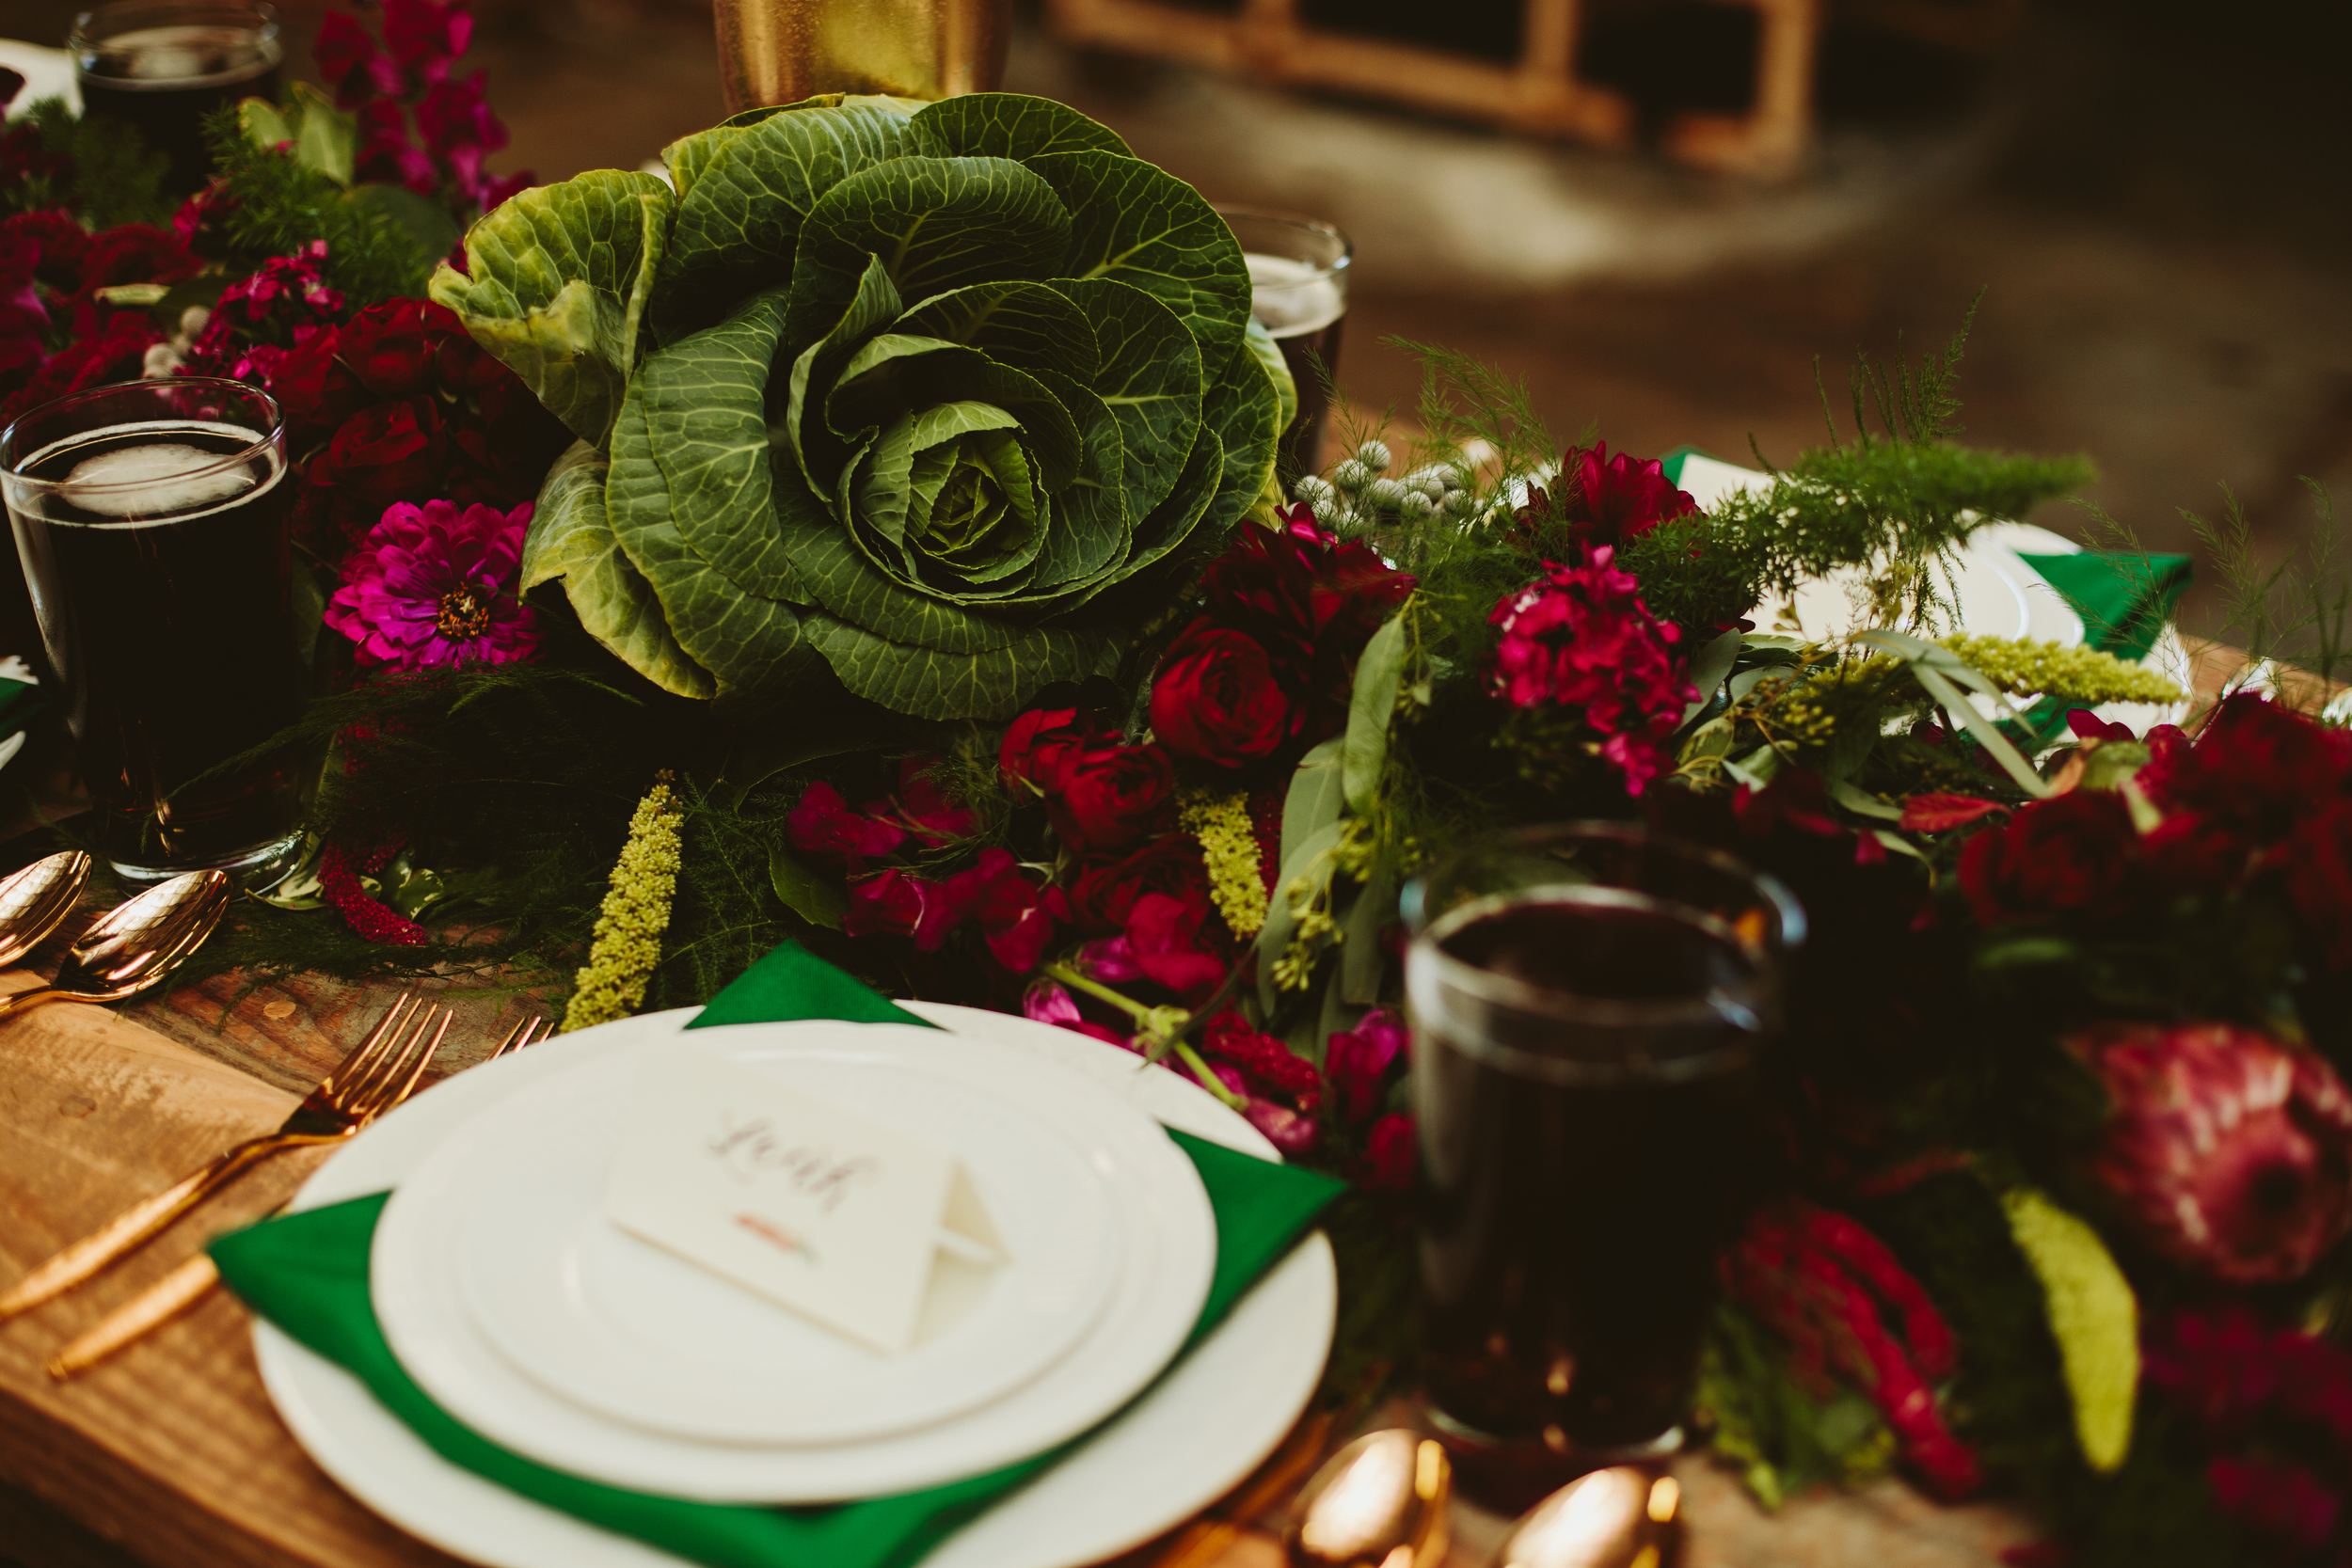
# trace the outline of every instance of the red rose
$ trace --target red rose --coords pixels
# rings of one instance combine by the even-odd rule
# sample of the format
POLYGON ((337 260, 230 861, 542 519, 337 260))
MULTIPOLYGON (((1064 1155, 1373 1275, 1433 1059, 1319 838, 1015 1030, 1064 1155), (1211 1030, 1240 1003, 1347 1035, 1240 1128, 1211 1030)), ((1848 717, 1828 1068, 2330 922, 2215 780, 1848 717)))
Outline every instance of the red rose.
POLYGON ((1244 633, 1214 626, 1205 619, 1194 623, 1168 650, 1152 689, 1150 709, 1154 735, 1177 758, 1235 769, 1269 756, 1295 731, 1292 703, 1275 680, 1264 647, 1244 633))
POLYGON ((1197 844, 1187 834, 1170 833, 1149 842, 1120 860, 1085 864, 1068 889, 1069 918, 1082 935, 1123 934, 1137 899, 1147 893, 1164 893, 1187 907, 1206 911, 1210 905, 1209 879, 1197 844))
POLYGON ((894 867, 851 884, 842 929, 849 935, 893 934, 912 936, 917 951, 936 952, 949 933, 969 915, 972 889, 925 879, 894 867))
POLYGON ((333 435, 367 397, 366 390, 337 356, 340 331, 328 330, 316 333, 289 353, 273 373, 273 388, 287 419, 289 443, 297 457, 333 435))
POLYGON ((1082 721, 1077 709, 1025 711, 1011 723, 1000 746, 1000 766, 1007 786, 1018 797, 1041 797, 1058 790, 1061 768, 1068 753, 1087 744, 1093 726, 1082 721))
POLYGON ((1049 790, 1044 800, 1048 816, 1062 841, 1080 853, 1123 848, 1145 834, 1167 827, 1174 791, 1173 768, 1167 753, 1156 746, 1110 746, 1076 749, 1063 754, 1057 789, 1049 790))
POLYGON ((433 388, 437 352, 449 334, 465 335, 453 311, 423 300, 399 299, 362 309, 340 329, 338 354, 353 375, 376 397, 405 398, 433 388))
POLYGON ((1127 954, 1144 977, 1183 996, 1205 995, 1223 981, 1230 966, 1224 958, 1200 950, 1198 941, 1208 911, 1204 907, 1157 893, 1144 893, 1135 900, 1129 914, 1126 930, 1127 954))
POLYGON ((2145 836, 2142 846, 2153 887, 2166 895, 2176 895, 2223 892, 2243 880, 2252 867, 2253 848, 2239 829, 2184 811, 2168 817, 2145 836))
POLYGON ((307 482, 333 486, 353 500, 377 508, 431 491, 439 478, 446 450, 445 432, 433 398, 422 396, 404 401, 371 404, 346 420, 335 434, 326 451, 312 462, 307 482))
POLYGON ((2063 914, 2111 915, 2128 907, 2139 867, 2139 842, 2128 808, 2120 795, 2105 790, 2081 789, 2026 806, 2006 827, 1978 833, 1963 849, 1958 879, 1980 924, 1991 926, 2063 914))

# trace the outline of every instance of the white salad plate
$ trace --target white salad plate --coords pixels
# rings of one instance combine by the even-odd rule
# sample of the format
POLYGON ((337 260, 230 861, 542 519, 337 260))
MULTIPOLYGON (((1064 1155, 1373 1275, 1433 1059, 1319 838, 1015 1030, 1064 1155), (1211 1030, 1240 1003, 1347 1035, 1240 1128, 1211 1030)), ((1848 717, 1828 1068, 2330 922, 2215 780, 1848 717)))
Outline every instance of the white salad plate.
MULTIPOLYGON (((378 1314, 396 1356, 437 1403, 485 1436, 544 1464, 618 1486, 713 1502, 812 1504, 930 1486, 1019 1460, 1087 1430, 1141 1390, 1183 1344, 1204 1299, 1216 1255, 1215 1219, 1193 1166, 1149 1118, 1094 1082, 1008 1047, 910 1026, 812 1022, 711 1029, 641 1044, 538 1081, 455 1132, 398 1187, 378 1231, 370 1273, 378 1314), (628 1088, 645 1052, 715 1048, 736 1062, 805 1076, 813 1060, 838 1069, 829 1085, 837 1090, 864 1066, 920 1062, 976 1112, 999 1105, 991 1086, 1011 1086, 1037 1110, 1019 1124, 1034 1137, 1079 1139, 1078 1180, 1091 1173, 1121 1243, 1112 1260, 1113 1291, 1051 1370, 960 1416, 854 1441, 785 1445, 712 1442, 612 1418, 558 1391, 577 1362, 542 1345, 536 1354, 549 1379, 530 1376, 479 1327, 480 1291, 469 1291, 465 1263, 477 1240, 462 1221, 480 1120, 499 1136, 548 1105, 544 1097, 587 1073, 597 1089, 628 1088), (396 1217, 414 1181, 425 1183, 425 1200, 396 1217)), ((821 1366, 823 1330, 770 1308, 781 1356, 821 1366)), ((585 1339, 601 1334, 644 1355, 653 1342, 590 1316, 599 1308, 582 1299, 570 1325, 585 1339)), ((621 1236, 641 1251, 650 1275, 702 1272, 621 1236)), ((844 1339, 834 1387, 854 1384, 854 1358, 879 1360, 844 1339)), ((1002 1149, 990 1146, 980 1179, 995 1178, 1000 1198, 1008 1164, 1002 1149)), ((563 1316, 559 1281, 538 1283, 532 1301, 563 1316)), ((761 1298, 713 1278, 711 1288, 763 1308, 761 1298)), ((909 1091, 909 1073, 872 1086, 882 1095, 909 1091)), ((681 1276, 669 1283, 680 1296, 699 1283, 681 1276)), ((561 1249, 568 1215, 549 1222, 561 1249)), ((986 1384, 991 1370, 955 1374, 986 1384)), ((515 1313, 516 1333, 528 1334, 527 1317, 515 1313)), ((958 1143, 983 1148, 967 1131, 958 1143)))
MULTIPOLYGON (((398 1190, 376 1230, 375 1303, 396 1354, 443 1406, 486 1434, 551 1461, 488 1400, 456 1340, 481 1338, 547 1389, 616 1420, 694 1440, 750 1445, 843 1445, 927 1426, 996 1401, 1066 1355, 1099 1317, 1120 1274, 1125 1236, 1100 1165, 1125 1180, 1187 1183, 1192 1174, 1151 1121, 1115 1098, 1016 1051, 906 1026, 805 1023, 788 1047, 739 1042, 726 1054, 825 1102, 956 1156, 1007 1244, 995 1266, 940 1253, 915 1344, 896 1355, 872 1349, 621 1229, 605 1216, 605 1195, 632 1105, 681 1046, 670 1039, 604 1056, 518 1092, 452 1136, 398 1190), (450 1310, 453 1273, 468 1323, 450 1310)), ((1171 1311, 1160 1325, 1163 1359, 1190 1326, 1171 1311)))
MULTIPOLYGON (((1331 1341, 1337 1301, 1336 1269, 1328 1242, 1316 1234, 1278 1263, 1204 1339, 1078 1449, 938 1545, 924 1568, 1074 1568, 1126 1550, 1192 1515, 1241 1481, 1281 1439, 1312 1394, 1331 1341)), ((421 1539, 488 1568, 678 1568, 681 1559, 543 1506, 445 1461, 382 1407, 358 1380, 261 1321, 254 1336, 262 1380, 290 1429, 316 1463, 367 1506, 421 1539)), ((585 1061, 680 1032, 694 1010, 681 1009, 581 1032, 473 1069, 414 1099, 354 1139, 312 1177, 293 1206, 313 1208, 397 1187, 452 1133, 511 1095, 585 1061)), ((1264 1137, 1199 1087, 1110 1045, 1017 1017, 944 1005, 909 1003, 907 1008, 955 1033, 1013 1046, 1103 1085, 1154 1120, 1263 1159, 1279 1158, 1264 1137)), ((793 1025, 738 1025, 696 1033, 704 1038, 770 1036, 793 1025)))

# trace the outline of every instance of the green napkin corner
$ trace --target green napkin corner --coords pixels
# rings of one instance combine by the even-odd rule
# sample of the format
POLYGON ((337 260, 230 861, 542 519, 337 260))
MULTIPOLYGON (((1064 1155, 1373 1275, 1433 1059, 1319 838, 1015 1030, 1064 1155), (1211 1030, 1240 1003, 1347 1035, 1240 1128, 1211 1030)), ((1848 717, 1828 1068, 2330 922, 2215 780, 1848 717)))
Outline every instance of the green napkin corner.
MULTIPOLYGON (((216 1240, 210 1249, 226 1283, 255 1310, 299 1342, 359 1377, 381 1402, 446 1460, 544 1504, 713 1568, 906 1568, 1004 1494, 1046 1468, 1085 1438, 1008 1466, 924 1491, 819 1507, 784 1508, 710 1504, 631 1492, 549 1468, 492 1443, 441 1410, 405 1372, 387 1343, 373 1308, 368 1274, 373 1233, 389 1195, 376 1195, 277 1219, 216 1240)), ((1216 1215, 1219 1249, 1210 1292, 1188 1343, 1197 1343, 1345 1187, 1333 1178, 1253 1158, 1171 1130, 1168 1134, 1196 1164, 1216 1215)), ((926 1023, 797 945, 788 942, 755 965, 713 1001, 689 1026, 812 1018, 926 1023)))

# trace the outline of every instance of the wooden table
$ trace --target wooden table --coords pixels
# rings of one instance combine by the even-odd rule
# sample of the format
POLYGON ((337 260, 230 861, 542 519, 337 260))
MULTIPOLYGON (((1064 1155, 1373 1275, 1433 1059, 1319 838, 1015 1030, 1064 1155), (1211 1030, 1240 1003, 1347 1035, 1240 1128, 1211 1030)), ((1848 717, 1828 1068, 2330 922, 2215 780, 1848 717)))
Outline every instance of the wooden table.
MULTIPOLYGON (((292 1192, 321 1156, 298 1153, 262 1169, 204 1212, 96 1282, 0 1328, 0 1568, 445 1568, 456 1560, 375 1518, 318 1470, 295 1445, 267 1401, 253 1362, 247 1311, 224 1293, 109 1364, 66 1386, 52 1382, 40 1366, 50 1350, 187 1257, 206 1236, 259 1215, 292 1192)), ((112 1011, 70 1003, 48 1006, 0 1026, 0 1280, 9 1279, 132 1200, 165 1185, 238 1138, 269 1129, 370 1028, 395 990, 310 979, 238 997, 234 975, 112 1011)), ((1855 1496, 1807 1499, 1766 1518, 1726 1476, 1694 1456, 1678 1464, 1691 1535, 1684 1568, 1985 1568, 2031 1531, 1996 1507, 1938 1508, 1894 1481, 1855 1496)), ((1288 1496, 1337 1434, 1304 1430, 1255 1477, 1197 1523, 1120 1560, 1120 1568, 1272 1568, 1288 1496)), ((458 997, 458 1020, 437 1069, 462 1071, 524 1008, 519 1001, 458 997)), ((1506 1522, 1461 1508, 1449 1568, 1484 1568, 1506 1522)), ((29 988, 34 974, 0 974, 0 991, 29 988)))

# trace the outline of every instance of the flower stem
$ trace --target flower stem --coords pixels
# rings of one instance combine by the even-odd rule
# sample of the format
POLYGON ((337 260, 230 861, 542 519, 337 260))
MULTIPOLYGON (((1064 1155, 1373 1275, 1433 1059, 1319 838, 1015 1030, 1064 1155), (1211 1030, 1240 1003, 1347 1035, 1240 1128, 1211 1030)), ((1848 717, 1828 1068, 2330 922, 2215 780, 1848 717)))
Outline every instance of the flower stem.
POLYGON ((1041 966, 1040 972, 1051 978, 1120 1008, 1132 1018, 1141 1020, 1152 1009, 1088 976, 1058 963, 1048 962, 1041 966))
POLYGON ((1188 1041, 1177 1040, 1172 1047, 1201 1086, 1237 1113, 1246 1112, 1248 1102, 1247 1098, 1233 1091, 1208 1065, 1188 1041))

